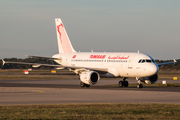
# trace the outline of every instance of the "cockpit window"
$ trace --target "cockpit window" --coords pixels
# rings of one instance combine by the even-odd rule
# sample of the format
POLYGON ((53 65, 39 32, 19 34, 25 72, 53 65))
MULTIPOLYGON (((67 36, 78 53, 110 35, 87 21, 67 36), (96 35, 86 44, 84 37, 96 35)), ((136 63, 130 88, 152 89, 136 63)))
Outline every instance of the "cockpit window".
POLYGON ((147 59, 146 62, 151 63, 152 61, 147 59))
POLYGON ((154 62, 150 59, 140 59, 138 63, 149 63, 154 62))

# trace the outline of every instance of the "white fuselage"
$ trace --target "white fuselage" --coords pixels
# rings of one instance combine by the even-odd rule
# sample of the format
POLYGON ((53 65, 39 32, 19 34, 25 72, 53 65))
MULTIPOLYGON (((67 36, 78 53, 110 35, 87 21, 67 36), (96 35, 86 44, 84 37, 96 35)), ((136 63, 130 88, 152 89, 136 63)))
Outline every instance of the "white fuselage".
POLYGON ((75 66, 89 68, 108 68, 108 73, 103 75, 106 77, 146 77, 151 76, 157 73, 159 69, 157 64, 154 62, 153 58, 148 55, 140 53, 120 52, 110 52, 112 53, 106 52, 78 52, 80 53, 76 52, 75 53, 57 54, 52 57, 55 58, 59 58, 62 60, 56 60, 54 61, 63 66, 75 66))

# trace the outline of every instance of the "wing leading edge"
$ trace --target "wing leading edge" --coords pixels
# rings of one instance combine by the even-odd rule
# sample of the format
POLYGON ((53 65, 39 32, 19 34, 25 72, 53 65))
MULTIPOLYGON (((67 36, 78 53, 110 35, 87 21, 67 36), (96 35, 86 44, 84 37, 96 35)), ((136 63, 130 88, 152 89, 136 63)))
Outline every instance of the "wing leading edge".
POLYGON ((173 60, 175 61, 171 62, 162 63, 156 64, 159 66, 168 64, 177 63, 177 62, 174 58, 173 60))
POLYGON ((62 58, 58 58, 46 57, 38 56, 26 55, 26 57, 39 58, 49 59, 54 60, 58 60, 62 58))

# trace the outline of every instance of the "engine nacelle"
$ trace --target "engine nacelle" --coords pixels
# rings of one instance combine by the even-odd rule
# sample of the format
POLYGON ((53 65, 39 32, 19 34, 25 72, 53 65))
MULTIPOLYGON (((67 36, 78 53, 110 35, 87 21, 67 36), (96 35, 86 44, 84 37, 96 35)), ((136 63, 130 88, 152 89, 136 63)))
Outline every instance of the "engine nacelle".
POLYGON ((90 85, 95 84, 99 81, 100 77, 98 73, 94 71, 85 71, 87 72, 82 72, 80 75, 80 80, 84 83, 90 85))
POLYGON ((158 79, 158 75, 156 74, 154 75, 149 77, 145 77, 139 78, 137 79, 144 83, 147 84, 154 84, 158 79))

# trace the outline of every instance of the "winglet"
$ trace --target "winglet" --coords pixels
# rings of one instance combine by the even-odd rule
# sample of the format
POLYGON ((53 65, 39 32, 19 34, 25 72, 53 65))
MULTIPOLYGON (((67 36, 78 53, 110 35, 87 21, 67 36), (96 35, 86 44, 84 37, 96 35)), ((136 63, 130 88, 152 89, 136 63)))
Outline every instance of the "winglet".
POLYGON ((173 60, 174 60, 174 63, 178 62, 174 59, 173 60))
POLYGON ((2 58, 3 65, 2 63, 3 67, 5 63, 5 62, 2 58))

